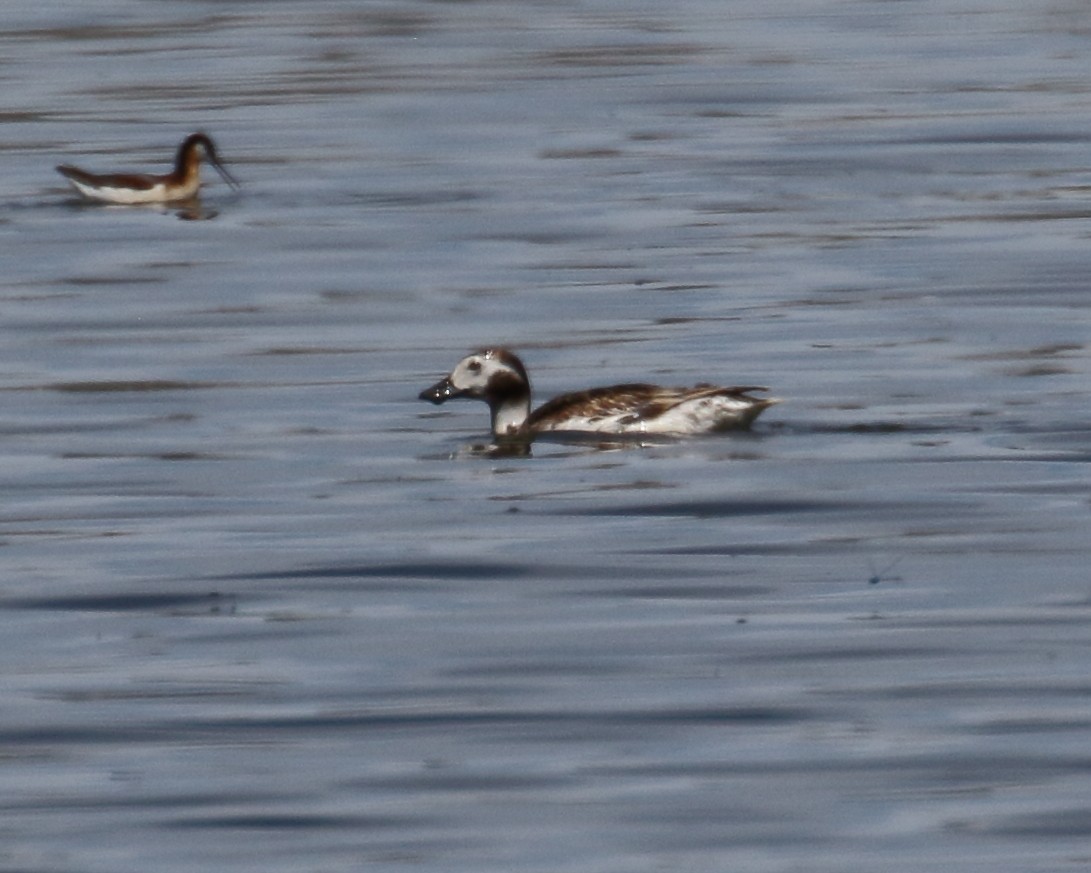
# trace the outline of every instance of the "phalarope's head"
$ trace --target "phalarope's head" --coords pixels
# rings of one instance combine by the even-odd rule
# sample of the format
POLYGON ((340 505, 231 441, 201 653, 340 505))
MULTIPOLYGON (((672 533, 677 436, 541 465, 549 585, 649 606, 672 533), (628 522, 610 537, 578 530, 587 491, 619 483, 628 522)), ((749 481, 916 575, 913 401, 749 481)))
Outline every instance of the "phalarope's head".
POLYGON ((178 161, 180 168, 185 169, 191 165, 195 166, 199 161, 202 153, 207 160, 218 172, 227 184, 237 191, 240 187, 238 181, 233 177, 222 163, 211 138, 203 132, 198 132, 190 135, 184 140, 179 149, 178 156, 178 161))

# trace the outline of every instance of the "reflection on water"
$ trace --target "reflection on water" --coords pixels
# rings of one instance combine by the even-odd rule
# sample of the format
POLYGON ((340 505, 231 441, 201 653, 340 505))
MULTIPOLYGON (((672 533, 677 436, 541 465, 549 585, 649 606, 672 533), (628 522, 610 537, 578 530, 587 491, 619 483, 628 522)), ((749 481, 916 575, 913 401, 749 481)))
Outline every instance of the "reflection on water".
POLYGON ((123 0, 79 14, 45 4, 11 3, 0 32, 7 88, 0 235, 7 241, 0 354, 0 619, 3 623, 3 859, 11 869, 277 870, 409 867, 439 870, 876 870, 1059 870, 1086 862, 1088 742, 1088 422, 1085 13, 1074 4, 859 4, 720 3, 448 4, 142 4, 123 0), (527 452, 489 446, 478 408, 422 409, 416 392, 467 348, 499 343, 526 349, 542 399, 575 385, 625 382, 771 384, 785 400, 743 435, 630 443, 541 439, 527 452), (196 127, 212 132, 244 188, 207 185, 198 204, 149 208, 91 206, 72 200, 51 167, 81 154, 104 166, 144 165, 196 127))
POLYGON ((219 213, 219 209, 206 206, 200 198, 166 204, 117 205, 100 203, 77 197, 71 197, 65 205, 73 209, 94 209, 139 210, 160 215, 172 215, 181 220, 190 221, 200 221, 214 219, 219 213))

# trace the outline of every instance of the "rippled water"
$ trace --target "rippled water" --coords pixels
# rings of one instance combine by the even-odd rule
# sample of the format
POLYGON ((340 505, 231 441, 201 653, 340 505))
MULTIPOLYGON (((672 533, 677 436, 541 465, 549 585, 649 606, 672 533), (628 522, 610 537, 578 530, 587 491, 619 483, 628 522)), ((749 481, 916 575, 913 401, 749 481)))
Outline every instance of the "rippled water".
POLYGON ((1076 0, 953 2, 414 2, 114 3, 7 4, 0 34, 5 99, 0 186, 0 489, 0 868, 13 871, 351 870, 522 871, 1082 871, 1091 859, 1091 624, 1088 343, 1091 10, 1076 0), (785 400, 746 434, 615 449, 545 441, 526 459, 475 456, 488 424, 481 404, 425 405, 415 398, 469 348, 503 342, 523 353, 539 395, 634 379, 765 384, 785 400), (244 189, 236 196, 212 173, 199 210, 114 208, 79 203, 51 168, 69 162, 100 170, 165 166, 183 135, 205 128, 244 189))

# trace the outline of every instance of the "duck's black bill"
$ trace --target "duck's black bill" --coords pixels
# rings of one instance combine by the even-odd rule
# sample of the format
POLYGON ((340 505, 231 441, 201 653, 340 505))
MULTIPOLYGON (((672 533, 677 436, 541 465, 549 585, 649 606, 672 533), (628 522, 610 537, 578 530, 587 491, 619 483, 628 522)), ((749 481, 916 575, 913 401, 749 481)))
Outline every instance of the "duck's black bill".
POLYGON ((426 400, 438 405, 459 395, 446 377, 423 391, 419 395, 419 399, 426 400))

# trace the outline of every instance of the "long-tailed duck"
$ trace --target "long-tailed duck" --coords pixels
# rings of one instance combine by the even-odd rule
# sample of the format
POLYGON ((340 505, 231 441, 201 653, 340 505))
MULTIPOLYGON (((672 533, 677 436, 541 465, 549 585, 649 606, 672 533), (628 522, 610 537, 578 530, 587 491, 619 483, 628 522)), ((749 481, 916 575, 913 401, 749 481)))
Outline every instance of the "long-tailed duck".
POLYGON ((689 388, 672 388, 640 383, 601 387, 557 396, 532 412, 530 383, 525 367, 515 354, 501 347, 477 351, 462 359, 448 376, 419 394, 419 398, 437 404, 459 397, 482 399, 490 406, 492 435, 499 439, 529 440, 542 433, 559 432, 622 435, 693 435, 747 428, 765 409, 779 401, 774 398, 754 398, 748 393, 768 390, 757 386, 720 387, 702 383, 689 388))
POLYGON ((126 173, 110 174, 94 174, 70 165, 61 165, 56 168, 81 194, 90 199, 116 204, 140 204, 184 201, 195 197, 200 187, 200 165, 202 154, 232 188, 238 189, 238 183, 221 163, 211 138, 202 132, 188 135, 178 148, 173 172, 161 175, 126 173))

